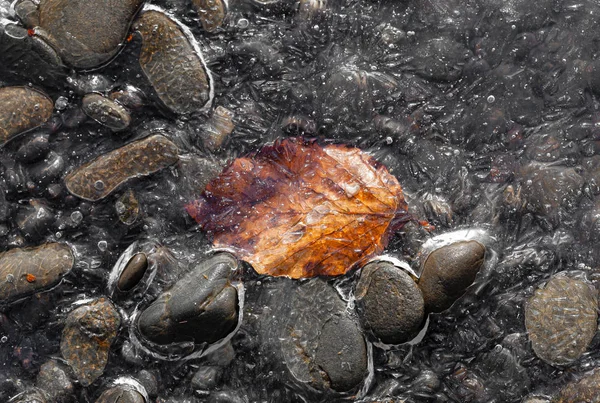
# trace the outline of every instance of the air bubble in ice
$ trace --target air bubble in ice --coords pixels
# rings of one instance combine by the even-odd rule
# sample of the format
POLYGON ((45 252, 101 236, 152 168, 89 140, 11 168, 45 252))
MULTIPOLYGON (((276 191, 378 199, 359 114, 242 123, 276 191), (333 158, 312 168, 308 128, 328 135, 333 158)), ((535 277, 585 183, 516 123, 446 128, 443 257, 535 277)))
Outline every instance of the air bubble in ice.
POLYGON ((83 218, 83 214, 80 211, 76 210, 77 211, 73 211, 70 216, 71 220, 75 223, 79 223, 81 222, 83 218))

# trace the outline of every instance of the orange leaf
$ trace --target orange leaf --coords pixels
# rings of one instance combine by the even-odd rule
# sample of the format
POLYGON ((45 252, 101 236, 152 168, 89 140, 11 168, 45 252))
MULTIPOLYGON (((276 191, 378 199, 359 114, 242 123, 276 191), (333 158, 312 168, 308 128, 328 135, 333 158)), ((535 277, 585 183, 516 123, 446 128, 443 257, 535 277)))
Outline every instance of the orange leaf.
POLYGON ((344 274, 356 264, 382 251, 387 244, 388 236, 410 219, 400 184, 381 164, 359 149, 341 145, 320 146, 314 142, 291 138, 264 147, 253 155, 237 159, 207 186, 202 198, 186 206, 187 211, 213 238, 215 248, 228 248, 239 258, 249 262, 258 273, 297 278, 313 277, 319 275, 334 276, 344 274))

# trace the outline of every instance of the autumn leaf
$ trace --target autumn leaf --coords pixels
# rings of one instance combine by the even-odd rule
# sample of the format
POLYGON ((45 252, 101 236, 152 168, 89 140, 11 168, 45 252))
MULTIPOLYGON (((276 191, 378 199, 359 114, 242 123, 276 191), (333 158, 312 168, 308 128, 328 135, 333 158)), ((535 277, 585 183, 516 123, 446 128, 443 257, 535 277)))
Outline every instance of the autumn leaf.
POLYGON ((258 273, 297 278, 313 277, 319 275, 334 276, 344 274, 356 264, 382 251, 387 244, 389 235, 410 220, 400 184, 386 168, 360 149, 342 145, 330 145, 323 147, 314 142, 290 138, 265 147, 250 156, 237 159, 208 185, 202 197, 186 206, 187 211, 213 238, 214 247, 231 249, 239 258, 249 262, 258 273))

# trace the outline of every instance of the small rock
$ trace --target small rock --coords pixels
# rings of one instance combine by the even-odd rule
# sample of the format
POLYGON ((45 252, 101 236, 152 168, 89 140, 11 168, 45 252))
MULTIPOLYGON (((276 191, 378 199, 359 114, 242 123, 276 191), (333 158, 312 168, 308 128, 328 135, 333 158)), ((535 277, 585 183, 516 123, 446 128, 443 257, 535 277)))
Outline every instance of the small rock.
POLYGON ((597 368, 592 371, 584 375, 580 380, 570 383, 563 387, 556 397, 552 399, 551 403, 600 403, 600 369, 597 368))
POLYGON ((584 179, 574 168, 548 165, 537 163, 532 163, 522 167, 519 173, 523 185, 521 190, 522 198, 526 201, 528 209, 538 214, 554 217, 558 208, 561 207, 565 208, 574 206, 581 196, 584 183, 584 179))
POLYGON ((124 88, 116 89, 109 94, 109 98, 119 104, 131 110, 137 110, 141 109, 144 105, 144 101, 145 97, 141 90, 137 88, 127 84, 124 88))
POLYGON ((40 368, 36 381, 36 386, 46 392, 51 402, 62 403, 70 402, 74 400, 74 387, 65 369, 56 360, 50 360, 43 364, 40 368))
POLYGON ((238 321, 238 303, 237 290, 230 283, 232 277, 239 264, 234 257, 225 253, 219 253, 199 263, 168 291, 164 293, 141 313, 137 324, 140 332, 144 336, 150 341, 161 345, 179 342, 192 341, 197 344, 206 343, 213 343, 223 338, 233 331, 238 321))
POLYGON ((55 284, 73 267, 74 257, 71 249, 67 245, 56 243, 50 243, 38 247, 22 248, 15 248, 0 254, 0 301, 4 301, 22 297, 49 287, 55 284))
POLYGON ((373 262, 362 268, 360 279, 356 287, 355 295, 362 326, 385 344, 399 344, 410 340, 418 334, 424 319, 424 301, 420 290, 414 281, 407 273, 387 262, 373 262))
POLYGON ((191 381, 191 386, 196 389, 205 390, 209 390, 215 388, 219 382, 222 374, 222 370, 220 367, 212 366, 205 366, 198 369, 195 374, 191 381))
POLYGON ((112 342, 115 338, 121 321, 119 314, 110 301, 105 298, 99 298, 72 311, 67 318, 60 345, 61 353, 74 372, 76 377, 83 386, 88 386, 101 376, 107 363, 109 350, 112 342))
MULTIPOLYGON (((261 319, 261 344, 273 355, 276 362, 283 362, 289 375, 299 383, 324 392, 344 392, 356 389, 363 381, 367 374, 368 353, 366 344, 360 328, 348 312, 346 304, 326 281, 318 278, 306 282, 298 283, 291 280, 278 281, 274 283, 278 288, 276 293, 266 289, 264 295, 271 294, 269 305, 261 319)), ((263 283, 261 287, 270 286, 263 283)))
POLYGON ((207 403, 245 403, 248 401, 244 398, 243 394, 238 391, 232 390, 226 391, 219 391, 211 393, 208 399, 207 403))
POLYGON ((49 139, 49 135, 43 133, 39 133, 34 135, 31 139, 21 146, 18 149, 14 157, 21 162, 26 163, 30 163, 35 162, 39 160, 45 156, 50 150, 49 139))
POLYGON ((19 134, 39 126, 44 123, 51 117, 54 106, 53 101, 45 94, 40 91, 25 87, 5 87, 0 89, 0 147, 19 134))
POLYGON ((107 196, 123 183, 133 178, 145 176, 163 169, 177 162, 178 158, 178 150, 176 145, 162 135, 153 135, 141 140, 135 141, 113 151, 103 155, 71 172, 65 179, 66 188, 75 196, 91 201, 97 201, 107 196))
POLYGON ((28 168, 29 176, 32 181, 38 185, 45 186, 62 177, 65 169, 65 163, 62 156, 51 150, 43 160, 34 164, 28 168))
POLYGON ((29 205, 22 206, 19 210, 16 216, 16 223, 18 228, 25 237, 29 239, 40 239, 49 232, 50 227, 55 220, 55 213, 41 200, 33 199, 29 201, 29 205))
POLYGON ((470 240, 458 242, 444 246, 431 252, 425 261, 418 285, 422 292, 427 312, 442 312, 451 306, 466 290, 473 282, 484 261, 486 248, 480 242, 470 240))
POLYGON ((93 119, 100 124, 109 128, 114 131, 121 131, 127 128, 131 122, 131 118, 129 113, 124 107, 110 99, 95 93, 85 95, 82 101, 82 109, 86 115, 93 119))
POLYGON ((123 386, 118 386, 105 390, 98 398, 94 403, 146 403, 146 401, 142 395, 138 392, 129 387, 123 386))
POLYGON ((19 395, 15 396, 8 401, 11 403, 49 403, 43 391, 36 389, 32 389, 21 393, 19 395))
POLYGON ((143 43, 139 58, 139 62, 144 73, 153 87, 160 100, 172 113, 187 114, 195 113, 211 105, 213 88, 212 79, 200 53, 198 45, 189 31, 163 13, 155 10, 149 10, 140 15, 134 25, 134 29, 141 34, 143 43))
POLYGON ((193 3, 198 13, 200 21, 204 30, 209 33, 215 31, 223 24, 227 11, 227 0, 193 0, 193 3))
POLYGON ((570 278, 560 274, 554 276, 544 285, 537 289, 525 307, 525 323, 533 350, 539 358, 552 365, 565 365, 576 361, 587 349, 597 330, 598 291, 586 281, 570 278))
POLYGON ((365 350, 365 343, 358 327, 354 321, 348 317, 341 316, 335 317, 324 323, 318 341, 318 346, 315 352, 314 363, 324 371, 330 383, 331 388, 337 391, 347 391, 356 387, 364 378, 363 368, 367 365, 364 359, 366 355, 365 350), (357 363, 357 366, 353 368, 352 363, 357 363))
POLYGON ((126 225, 130 225, 134 224, 137 220, 140 213, 140 209, 139 202, 133 190, 130 189, 124 193, 119 198, 115 203, 115 209, 119 218, 122 223, 126 225))
POLYGON ((136 378, 139 382, 144 388, 147 392, 150 397, 155 397, 158 392, 158 382, 157 378, 154 373, 144 369, 142 369, 137 374, 136 378))
POLYGON ((233 131, 235 127, 233 120, 234 115, 233 112, 221 106, 217 106, 214 110, 211 116, 207 122, 203 127, 203 138, 205 147, 212 151, 215 151, 220 148, 223 143, 233 131))
POLYGON ((59 0, 46 0, 39 3, 39 27, 43 33, 36 30, 35 34, 43 37, 58 54, 63 62, 73 67, 82 69, 95 67, 106 62, 116 55, 125 39, 131 22, 144 0, 127 0, 116 2, 101 0, 90 2, 83 0, 72 0, 67 2, 59 0))
POLYGON ((129 260, 120 276, 118 281, 117 286, 120 291, 128 291, 135 287, 138 283, 143 277, 148 267, 148 261, 144 253, 137 253, 129 260))

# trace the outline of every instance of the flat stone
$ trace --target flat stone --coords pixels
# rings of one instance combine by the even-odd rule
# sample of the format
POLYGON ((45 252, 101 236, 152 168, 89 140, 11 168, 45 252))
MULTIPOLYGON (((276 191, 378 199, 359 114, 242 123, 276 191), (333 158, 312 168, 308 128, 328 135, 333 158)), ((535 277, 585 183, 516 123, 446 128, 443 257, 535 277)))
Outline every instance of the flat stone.
POLYGON ((199 263, 170 289, 164 293, 141 313, 137 325, 141 334, 151 342, 162 345, 180 342, 191 341, 197 344, 208 343, 213 343, 223 338, 233 331, 238 321, 238 300, 236 288, 231 285, 232 276, 238 267, 238 262, 232 255, 225 253, 219 253, 199 263))
POLYGON ((390 263, 377 261, 368 264, 361 269, 361 277, 357 284, 355 294, 359 315, 363 328, 369 331, 378 339, 387 344, 399 344, 410 340, 418 334, 424 319, 424 301, 420 290, 412 278, 405 272, 390 263))
POLYGON ((58 54, 63 62, 75 68, 85 69, 95 67, 107 62, 119 52, 120 45, 124 43, 132 20, 144 1, 140 0, 121 0, 117 2, 109 0, 96 0, 92 2, 85 0, 41 0, 39 7, 39 26, 36 30, 36 34, 46 40, 58 54))
POLYGON ((458 242, 438 248, 429 254, 424 263, 422 273, 417 284, 422 291, 426 312, 441 312, 449 308, 466 290, 474 281, 484 261, 486 247, 479 242, 471 240, 458 242))
POLYGON ((99 157, 90 162, 79 167, 66 176, 65 183, 67 188, 72 194, 85 200, 94 201, 100 200, 113 192, 117 187, 130 179, 149 175, 170 166, 178 161, 178 150, 175 144, 162 135, 153 135, 141 140, 135 141, 99 157))
POLYGON ((133 28, 141 34, 143 42, 142 49, 138 60, 144 73, 153 87, 160 100, 171 112, 179 114, 190 114, 195 113, 208 106, 212 99, 212 78, 203 60, 197 43, 191 34, 182 26, 163 13, 155 10, 149 10, 140 15, 133 28))
POLYGON ((544 285, 538 288, 526 304, 525 311, 525 323, 533 350, 539 358, 552 365, 565 365, 576 361, 587 349, 597 330, 598 291, 586 281, 567 277, 562 275, 555 275, 544 285))
POLYGON ((54 105, 52 99, 42 92, 37 90, 26 87, 4 87, 0 89, 0 147, 4 144, 21 133, 35 128, 46 122, 52 115, 54 105))
POLYGON ((101 376, 107 363, 110 346, 117 334, 120 323, 120 318, 119 314, 111 302, 105 298, 99 298, 74 310, 68 315, 62 335, 60 346, 61 354, 73 370, 78 381, 84 386, 88 386, 101 376))
POLYGON ((55 285, 66 273, 72 269, 74 262, 74 256, 69 246, 57 243, 49 243, 38 247, 18 248, 9 250, 0 254, 0 298, 0 302, 23 297, 55 285))

